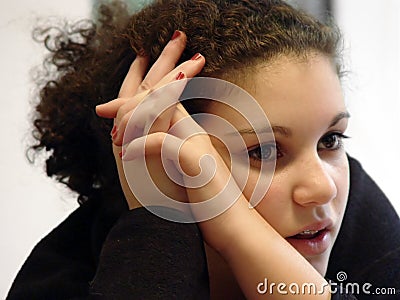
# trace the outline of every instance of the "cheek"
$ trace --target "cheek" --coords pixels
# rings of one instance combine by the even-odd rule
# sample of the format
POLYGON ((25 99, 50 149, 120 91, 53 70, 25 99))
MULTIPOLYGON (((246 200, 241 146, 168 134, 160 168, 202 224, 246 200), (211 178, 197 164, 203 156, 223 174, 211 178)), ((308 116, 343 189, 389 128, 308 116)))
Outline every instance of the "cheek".
MULTIPOLYGON (((309 207, 304 207, 294 202, 292 198, 293 191, 290 182, 291 175, 298 176, 283 171, 275 173, 267 193, 262 200, 256 207, 257 210, 268 223, 283 236, 286 236, 290 230, 306 223, 310 220, 309 207)), ((344 154, 341 158, 336 160, 329 165, 329 175, 333 180, 337 190, 337 197, 324 205, 331 216, 338 222, 339 228, 342 221, 348 198, 349 184, 349 170, 347 158, 344 154)), ((246 198, 250 197, 258 178, 258 171, 251 169, 248 181, 243 192, 246 198)))
MULTIPOLYGON (((293 219, 292 217, 294 212, 293 210, 291 198, 290 187, 287 183, 287 180, 285 174, 275 174, 273 177, 267 193, 256 207, 256 209, 260 214, 279 234, 284 235, 286 234, 284 228, 292 227, 293 219)), ((243 193, 247 199, 251 194, 258 179, 258 171, 251 170, 248 182, 245 187, 243 193)), ((264 183, 269 185, 269 182, 264 183)))
POLYGON ((341 223, 347 203, 349 191, 349 168, 348 164, 347 157, 344 157, 340 162, 333 170, 333 177, 338 191, 336 199, 332 202, 332 206, 337 216, 341 223))

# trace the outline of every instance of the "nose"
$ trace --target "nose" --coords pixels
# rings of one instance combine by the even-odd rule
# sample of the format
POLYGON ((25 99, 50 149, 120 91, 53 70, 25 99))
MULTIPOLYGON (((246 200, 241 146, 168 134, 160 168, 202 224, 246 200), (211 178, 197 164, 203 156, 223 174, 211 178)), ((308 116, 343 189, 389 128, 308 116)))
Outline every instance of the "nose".
POLYGON ((319 157, 317 153, 301 160, 297 165, 295 177, 295 183, 293 187, 293 201, 303 206, 322 205, 332 201, 337 195, 337 189, 332 176, 333 169, 330 165, 319 157))

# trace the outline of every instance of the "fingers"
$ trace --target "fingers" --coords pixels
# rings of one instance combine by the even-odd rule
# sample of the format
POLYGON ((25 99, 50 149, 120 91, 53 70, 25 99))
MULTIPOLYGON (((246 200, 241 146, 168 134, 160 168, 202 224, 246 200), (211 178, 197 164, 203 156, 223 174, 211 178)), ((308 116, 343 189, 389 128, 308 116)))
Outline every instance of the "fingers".
MULTIPOLYGON (((136 139, 129 144, 125 149, 122 158, 123 161, 129 161, 148 156, 162 156, 164 160, 171 160, 182 175, 196 176, 202 171, 199 165, 200 155, 193 145, 187 143, 183 140, 175 136, 162 132, 157 132, 136 139), (180 163, 184 162, 184 170, 182 169, 180 163)), ((168 170, 166 170, 168 174, 168 170)))
POLYGON ((126 97, 131 97, 135 95, 146 73, 147 68, 149 63, 149 58, 146 56, 139 56, 139 54, 131 65, 129 70, 123 82, 118 96, 121 98, 126 97))
POLYGON ((142 81, 146 71, 148 64, 148 57, 138 55, 135 59, 131 65, 129 70, 124 80, 119 92, 119 98, 100 105, 96 106, 96 114, 101 117, 108 118, 115 118, 118 110, 121 106, 127 102, 129 97, 133 97, 136 93, 142 81))
MULTIPOLYGON (((166 132, 170 126, 172 118, 176 109, 176 105, 180 105, 180 110, 188 115, 185 109, 179 103, 179 97, 182 93, 187 83, 187 78, 191 78, 198 74, 204 66, 205 60, 201 54, 196 54, 192 59, 183 63, 171 71, 160 80, 153 88, 149 90, 148 100, 151 104, 147 116, 146 124, 142 124, 141 127, 145 129, 145 134, 157 132, 166 132), (151 128, 147 127, 151 124, 151 128)), ((117 125, 119 122, 119 116, 117 116, 116 121, 117 125)), ((126 117, 126 115, 122 117, 129 120, 130 116, 126 117)), ((139 122, 134 121, 137 126, 139 122)), ((125 124, 122 124, 123 128, 125 129, 125 124)))
POLYGON ((130 161, 143 156, 160 155, 163 147, 165 147, 167 158, 171 160, 176 161, 177 159, 176 154, 179 150, 180 146, 183 143, 180 139, 170 135, 170 139, 168 143, 164 143, 164 141, 168 135, 168 133, 158 132, 150 135, 140 137, 131 142, 124 150, 124 154, 122 158, 125 161, 130 161))
POLYGON ((96 106, 96 114, 101 117, 106 118, 115 118, 117 114, 119 108, 129 100, 129 98, 118 98, 103 104, 99 105, 96 106))
MULTIPOLYGON (((136 94, 144 91, 149 90, 174 68, 180 57, 186 45, 186 35, 180 31, 175 31, 170 41, 166 46, 157 60, 146 75, 146 71, 148 66, 149 60, 148 56, 137 56, 131 65, 129 70, 124 80, 118 95, 119 98, 125 98, 132 97, 136 94)), ((127 101, 118 101, 116 102, 112 101, 96 107, 96 112, 100 117, 111 118, 115 118, 116 113, 118 106, 123 104, 127 101)))
POLYGON ((180 72, 173 82, 167 86, 162 87, 155 90, 150 96, 154 102, 152 112, 148 116, 148 118, 144 128, 144 134, 150 134, 156 132, 167 132, 171 124, 171 120, 174 113, 176 109, 176 106, 179 102, 179 98, 183 91, 186 85, 187 80, 182 80, 186 78, 183 72, 180 72))
POLYGON ((183 140, 189 139, 197 135, 207 135, 207 133, 187 112, 184 108, 181 103, 178 103, 175 111, 171 119, 171 123, 173 124, 169 130, 168 133, 177 137, 183 140))
POLYGON ((165 133, 170 125, 174 109, 166 109, 175 103, 178 103, 178 99, 183 90, 184 85, 179 85, 171 84, 170 86, 164 87, 167 84, 180 81, 186 84, 187 81, 181 79, 191 78, 198 74, 206 63, 203 55, 197 54, 194 58, 181 64, 166 75, 151 89, 140 94, 120 107, 114 122, 118 128, 118 134, 113 136, 113 141, 115 145, 121 146, 123 142, 127 143, 136 137, 141 128, 146 130, 150 124, 154 124, 147 133, 143 130, 142 134, 146 134, 160 131, 165 133), (135 128, 132 136, 126 128, 133 112, 139 103, 141 104, 148 92, 150 100, 143 102, 143 107, 141 113, 137 113, 133 119, 134 125, 130 125, 130 128, 135 128), (127 134, 124 141, 124 133, 127 134), (142 118, 144 114, 147 118, 142 118))
POLYGON ((186 80, 181 80, 185 83, 179 87, 175 86, 172 90, 165 88, 162 93, 157 93, 157 90, 166 85, 180 80, 190 78, 196 76, 201 70, 205 63, 204 57, 200 54, 194 55, 191 60, 185 62, 176 67, 175 65, 181 56, 186 44, 186 35, 180 31, 175 31, 170 41, 163 50, 160 56, 146 75, 146 71, 148 66, 148 57, 141 56, 137 56, 130 68, 121 87, 118 98, 107 103, 96 107, 96 112, 99 116, 107 118, 114 118, 114 127, 112 131, 113 144, 120 147, 124 143, 128 143, 132 140, 144 134, 150 134, 156 132, 166 132, 170 125, 179 97, 183 90, 186 83, 186 80), (136 114, 133 122, 128 131, 126 129, 133 112, 140 106, 140 113, 136 114), (145 106, 144 99, 149 95, 151 99, 145 106))
POLYGON ((175 107, 186 84, 186 80, 177 79, 175 78, 170 84, 162 88, 156 89, 144 97, 142 92, 138 97, 134 97, 131 101, 119 109, 115 122, 119 132, 113 136, 113 141, 115 145, 120 145, 128 143, 138 137, 155 132, 161 131, 163 132, 167 131, 170 125, 171 117, 175 110, 175 107))
POLYGON ((176 30, 172 36, 170 41, 165 47, 157 60, 153 65, 141 83, 137 92, 141 92, 145 90, 149 90, 155 86, 164 76, 174 69, 176 64, 181 56, 186 45, 186 34, 180 31, 176 30))
POLYGON ((157 132, 136 139, 129 144, 124 150, 123 161, 131 161, 137 159, 145 159, 146 157, 155 156, 160 157, 163 164, 164 171, 170 176, 170 179, 182 186, 193 188, 201 187, 208 183, 214 177, 215 163, 215 159, 207 151, 209 145, 196 144, 196 145, 170 134, 161 132, 157 132))

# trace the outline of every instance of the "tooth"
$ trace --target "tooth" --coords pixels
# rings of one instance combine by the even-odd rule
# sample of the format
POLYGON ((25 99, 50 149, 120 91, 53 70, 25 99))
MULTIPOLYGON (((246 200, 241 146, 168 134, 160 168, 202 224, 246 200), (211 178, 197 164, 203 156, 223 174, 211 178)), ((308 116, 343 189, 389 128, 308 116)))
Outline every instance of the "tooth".
POLYGON ((310 235, 314 234, 318 232, 318 230, 305 230, 300 233, 302 235, 310 235))

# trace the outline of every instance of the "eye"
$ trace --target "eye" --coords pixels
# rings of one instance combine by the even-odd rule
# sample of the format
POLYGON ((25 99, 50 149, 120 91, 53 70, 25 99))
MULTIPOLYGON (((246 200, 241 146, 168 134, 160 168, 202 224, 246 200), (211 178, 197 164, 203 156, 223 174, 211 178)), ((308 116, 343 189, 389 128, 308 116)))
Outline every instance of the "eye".
POLYGON ((275 160, 279 157, 281 156, 278 146, 274 143, 268 143, 266 144, 260 145, 256 147, 249 149, 248 152, 249 158, 252 160, 261 161, 266 161, 266 162, 275 160))
POLYGON ((339 132, 331 132, 333 133, 328 133, 328 134, 321 138, 318 144, 318 150, 337 150, 342 148, 343 146, 343 139, 348 138, 350 138, 349 137, 339 132))

